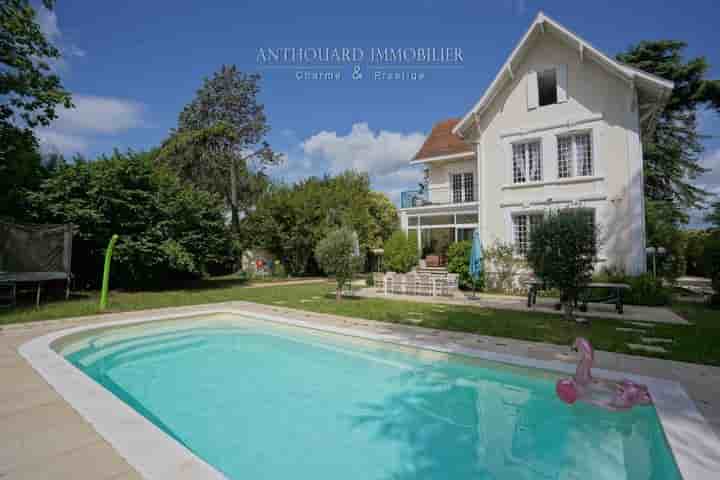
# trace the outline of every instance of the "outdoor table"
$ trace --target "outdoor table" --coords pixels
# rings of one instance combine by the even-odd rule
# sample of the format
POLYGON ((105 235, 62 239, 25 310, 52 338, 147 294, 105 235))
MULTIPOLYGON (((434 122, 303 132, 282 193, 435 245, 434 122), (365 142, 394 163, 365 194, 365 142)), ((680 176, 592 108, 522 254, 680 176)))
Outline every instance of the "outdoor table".
MULTIPOLYGON (((622 314, 624 310, 623 305, 623 292, 631 289, 630 285, 622 283, 613 283, 593 282, 585 286, 580 293, 581 311, 587 311, 587 304, 590 302, 615 304, 615 308, 618 314, 622 314), (608 289, 610 292, 610 296, 600 299, 590 299, 590 290, 596 288, 608 289)), ((530 308, 536 304, 537 295, 538 291, 546 288, 545 283, 539 280, 531 280, 526 282, 528 289, 527 307, 530 308)))

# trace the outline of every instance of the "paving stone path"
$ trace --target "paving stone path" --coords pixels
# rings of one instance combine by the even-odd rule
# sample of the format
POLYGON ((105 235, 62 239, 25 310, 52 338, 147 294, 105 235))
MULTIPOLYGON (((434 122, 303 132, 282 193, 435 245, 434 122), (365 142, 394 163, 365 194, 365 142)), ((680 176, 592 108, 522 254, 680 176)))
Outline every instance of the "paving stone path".
POLYGON ((630 349, 640 351, 655 353, 668 353, 668 350, 660 346, 630 343, 626 344, 630 349))

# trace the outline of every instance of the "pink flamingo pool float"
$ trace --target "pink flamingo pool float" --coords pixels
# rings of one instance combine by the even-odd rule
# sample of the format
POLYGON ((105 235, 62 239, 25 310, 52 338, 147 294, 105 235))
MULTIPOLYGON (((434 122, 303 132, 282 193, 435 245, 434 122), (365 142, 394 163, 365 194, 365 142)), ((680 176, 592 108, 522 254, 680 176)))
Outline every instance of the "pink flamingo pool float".
POLYGON ((556 385, 556 393, 563 402, 570 404, 580 401, 611 410, 627 410, 636 405, 647 405, 651 403, 650 395, 647 387, 626 379, 614 385, 592 379, 591 371, 594 359, 594 351, 589 341, 584 338, 576 338, 573 347, 581 354, 574 376, 559 380, 556 385))

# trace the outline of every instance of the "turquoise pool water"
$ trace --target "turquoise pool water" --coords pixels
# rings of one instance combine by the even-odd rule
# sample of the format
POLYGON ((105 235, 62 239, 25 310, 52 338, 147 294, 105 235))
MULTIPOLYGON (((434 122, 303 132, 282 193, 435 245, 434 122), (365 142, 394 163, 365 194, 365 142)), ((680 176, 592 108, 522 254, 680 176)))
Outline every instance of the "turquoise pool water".
POLYGON ((119 328, 76 336, 54 347, 81 370, 231 479, 365 479, 554 479, 663 480, 680 478, 653 407, 641 407, 630 412, 612 413, 583 405, 567 406, 554 397, 554 374, 410 349, 230 315, 219 315, 119 328))

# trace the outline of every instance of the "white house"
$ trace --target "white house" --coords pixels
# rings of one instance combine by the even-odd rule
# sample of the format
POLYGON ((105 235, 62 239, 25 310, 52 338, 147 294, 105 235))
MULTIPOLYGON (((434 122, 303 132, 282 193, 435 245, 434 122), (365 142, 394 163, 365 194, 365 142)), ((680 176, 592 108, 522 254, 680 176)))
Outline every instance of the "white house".
POLYGON ((641 131, 649 131, 672 90, 673 83, 623 64, 604 54, 546 15, 539 13, 479 101, 461 119, 449 119, 437 123, 411 163, 425 167, 428 184, 426 192, 403 192, 400 214, 402 227, 409 233, 420 233, 417 238, 424 251, 439 253, 452 241, 471 238, 473 230, 478 228, 484 246, 499 241, 514 244, 520 252, 527 247, 535 223, 547 210, 580 205, 592 210, 601 235, 600 265, 617 266, 634 275, 646 270, 641 131))

